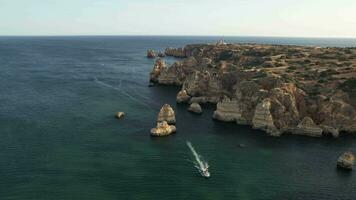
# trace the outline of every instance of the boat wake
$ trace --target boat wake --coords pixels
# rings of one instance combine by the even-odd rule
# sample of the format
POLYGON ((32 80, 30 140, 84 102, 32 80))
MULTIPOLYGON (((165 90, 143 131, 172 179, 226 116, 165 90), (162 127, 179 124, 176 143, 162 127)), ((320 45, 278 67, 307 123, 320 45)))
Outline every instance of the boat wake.
POLYGON ((120 81, 120 83, 119 87, 115 87, 104 82, 97 79, 97 77, 94 77, 94 82, 96 82, 98 84, 112 89, 118 91, 132 100, 146 107, 151 109, 151 107, 149 106, 144 102, 134 97, 127 92, 121 88, 121 85, 122 81, 120 81))
POLYGON ((192 142, 187 141, 186 143, 189 148, 191 151, 195 159, 194 164, 195 164, 195 168, 197 168, 202 176, 208 178, 210 177, 210 172, 208 170, 209 166, 207 162, 203 160, 202 156, 197 153, 191 143, 192 142))

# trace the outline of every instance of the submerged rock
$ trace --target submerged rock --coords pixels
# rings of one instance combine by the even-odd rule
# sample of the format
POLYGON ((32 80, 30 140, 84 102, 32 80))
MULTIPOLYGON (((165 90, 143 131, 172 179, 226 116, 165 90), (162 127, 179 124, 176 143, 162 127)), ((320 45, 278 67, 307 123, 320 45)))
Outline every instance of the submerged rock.
POLYGON ((299 135, 303 135, 315 137, 321 137, 323 132, 323 131, 320 127, 315 124, 313 120, 309 117, 304 117, 303 119, 298 125, 293 132, 295 134, 299 135))
POLYGON ((352 169, 354 165, 355 159, 355 155, 354 157, 353 153, 349 152, 346 152, 340 156, 337 161, 337 167, 340 168, 349 170, 353 170, 352 169))
POLYGON ((201 104, 195 103, 193 103, 189 106, 188 111, 198 114, 201 114, 202 113, 202 109, 200 105, 201 104))
POLYGON ((147 51, 147 58, 155 58, 156 57, 156 53, 154 52, 155 51, 151 49, 147 51))
POLYGON ((180 90, 182 91, 178 92, 177 97, 176 96, 177 103, 185 103, 190 102, 188 101, 192 98, 187 94, 187 91, 185 90, 180 90))
POLYGON ((163 122, 158 122, 156 128, 152 128, 151 131, 151 135, 154 136, 166 136, 170 135, 175 132, 176 132, 176 127, 174 125, 170 125, 165 121, 161 121, 163 122))
POLYGON ((124 117, 125 115, 125 113, 123 112, 117 112, 115 116, 117 119, 120 119, 124 117))
POLYGON ((161 122, 165 121, 169 124, 175 124, 176 122, 175 114, 173 109, 169 104, 165 104, 161 109, 158 116, 157 122, 161 122))

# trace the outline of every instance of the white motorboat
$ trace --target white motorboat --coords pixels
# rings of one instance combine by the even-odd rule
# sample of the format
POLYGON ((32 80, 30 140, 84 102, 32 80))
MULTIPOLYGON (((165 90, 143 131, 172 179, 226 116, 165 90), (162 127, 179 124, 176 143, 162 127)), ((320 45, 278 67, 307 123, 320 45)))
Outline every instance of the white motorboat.
POLYGON ((191 143, 187 141, 187 145, 190 149, 195 158, 195 163, 194 161, 195 166, 203 177, 208 178, 210 177, 210 172, 208 170, 209 166, 208 163, 203 160, 200 155, 196 152, 191 143))

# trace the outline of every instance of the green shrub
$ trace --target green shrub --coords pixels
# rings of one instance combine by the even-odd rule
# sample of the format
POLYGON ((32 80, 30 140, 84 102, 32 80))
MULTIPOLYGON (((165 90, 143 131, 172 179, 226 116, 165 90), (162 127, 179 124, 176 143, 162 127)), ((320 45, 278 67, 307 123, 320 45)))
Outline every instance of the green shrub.
POLYGON ((351 93, 356 93, 356 78, 353 78, 349 79, 339 85, 339 88, 346 92, 351 93))

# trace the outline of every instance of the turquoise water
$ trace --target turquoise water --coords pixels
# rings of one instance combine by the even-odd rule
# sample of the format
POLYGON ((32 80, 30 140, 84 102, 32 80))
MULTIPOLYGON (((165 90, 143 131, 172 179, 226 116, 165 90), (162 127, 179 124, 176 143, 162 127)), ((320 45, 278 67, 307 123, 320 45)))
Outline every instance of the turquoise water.
MULTIPOLYGON (((339 139, 323 138, 319 139, 294 136, 284 136, 280 138, 267 137, 263 132, 251 130, 249 127, 213 121, 211 117, 214 110, 214 106, 205 106, 203 115, 199 116, 186 112, 186 105, 175 105, 175 96, 179 88, 173 87, 148 87, 148 74, 152 68, 154 60, 145 59, 146 50, 150 48, 161 50, 168 46, 179 47, 189 43, 213 42, 219 39, 215 37, 0 37, 0 199, 33 199, 37 200, 62 199, 222 199, 256 200, 261 199, 356 199, 356 174, 336 170, 335 163, 338 156, 347 149, 356 152, 356 138, 345 136, 339 139), (163 138, 153 138, 149 136, 149 131, 154 125, 159 108, 165 103, 169 103, 176 109, 178 134, 163 138), (185 143, 188 139, 210 164, 212 177, 208 179, 201 178, 190 161, 192 157, 185 143), (123 111, 128 114, 124 119, 119 121, 112 116, 118 111, 123 111), (240 148, 238 144, 245 144, 246 148, 240 148)), ((356 40, 284 38, 260 38, 228 37, 226 41, 331 46, 356 46, 356 40)))

